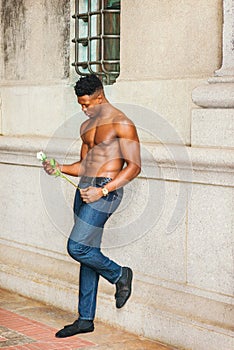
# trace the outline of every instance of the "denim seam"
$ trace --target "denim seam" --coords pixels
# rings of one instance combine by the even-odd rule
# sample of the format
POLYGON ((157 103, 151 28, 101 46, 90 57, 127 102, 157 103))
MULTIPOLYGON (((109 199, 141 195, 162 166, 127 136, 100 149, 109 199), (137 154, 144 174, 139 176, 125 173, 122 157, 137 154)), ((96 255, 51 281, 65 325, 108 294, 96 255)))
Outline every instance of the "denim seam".
MULTIPOLYGON (((90 305, 89 314, 91 318, 92 316, 91 317, 92 310, 92 306, 95 302, 96 305, 96 301, 97 291, 95 296, 94 294, 92 297, 92 302, 91 300, 90 305)), ((93 285, 94 283, 93 290, 95 287, 95 280, 94 282, 93 285)), ((93 317, 94 319, 95 315, 94 313, 93 317)), ((95 309, 94 312, 96 311, 95 309)))
POLYGON ((112 283, 115 284, 118 282, 122 275, 122 268, 121 266, 120 274, 117 279, 112 283))

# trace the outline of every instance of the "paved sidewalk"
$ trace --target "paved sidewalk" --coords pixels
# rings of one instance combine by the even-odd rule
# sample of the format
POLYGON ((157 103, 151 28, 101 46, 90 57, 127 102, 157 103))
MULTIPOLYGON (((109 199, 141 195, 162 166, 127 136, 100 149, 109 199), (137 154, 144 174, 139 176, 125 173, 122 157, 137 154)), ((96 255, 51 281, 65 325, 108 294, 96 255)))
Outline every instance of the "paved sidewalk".
POLYGON ((55 332, 66 324, 71 323, 76 319, 76 315, 58 309, 4 290, 0 290, 0 349, 7 350, 76 350, 80 349, 87 350, 144 350, 173 350, 176 348, 168 347, 160 343, 148 340, 109 326, 100 322, 95 322, 95 332, 84 334, 63 339, 58 339, 54 337, 55 332))

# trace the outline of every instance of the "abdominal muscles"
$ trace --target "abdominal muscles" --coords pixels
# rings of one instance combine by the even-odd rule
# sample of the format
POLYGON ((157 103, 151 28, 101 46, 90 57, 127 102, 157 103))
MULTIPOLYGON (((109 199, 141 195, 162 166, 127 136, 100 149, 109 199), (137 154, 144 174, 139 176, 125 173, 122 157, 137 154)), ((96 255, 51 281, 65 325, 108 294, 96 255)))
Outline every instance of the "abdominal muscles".
POLYGON ((124 161, 121 156, 121 152, 120 152, 118 140, 115 139, 108 142, 98 144, 91 148, 88 153, 86 157, 83 161, 83 165, 85 169, 85 175, 95 177, 106 177, 115 178, 120 171, 123 167, 124 161))

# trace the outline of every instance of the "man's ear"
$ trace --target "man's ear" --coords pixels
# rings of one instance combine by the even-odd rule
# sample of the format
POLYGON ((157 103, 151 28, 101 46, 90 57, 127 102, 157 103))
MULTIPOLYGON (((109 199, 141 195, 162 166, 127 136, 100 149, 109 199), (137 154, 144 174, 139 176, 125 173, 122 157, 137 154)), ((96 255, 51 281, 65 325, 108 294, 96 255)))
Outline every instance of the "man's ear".
POLYGON ((103 101, 103 95, 101 93, 97 96, 97 100, 100 105, 103 101))

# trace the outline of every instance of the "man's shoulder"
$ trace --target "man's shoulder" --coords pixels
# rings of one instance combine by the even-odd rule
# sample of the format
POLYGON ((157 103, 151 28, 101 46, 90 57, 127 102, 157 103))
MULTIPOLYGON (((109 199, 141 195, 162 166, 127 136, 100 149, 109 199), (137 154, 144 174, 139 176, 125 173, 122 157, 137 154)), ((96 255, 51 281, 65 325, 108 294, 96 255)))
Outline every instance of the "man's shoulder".
POLYGON ((117 108, 116 111, 113 116, 113 123, 121 124, 125 124, 134 125, 134 123, 124 114, 125 113, 119 110, 117 108))
POLYGON ((85 119, 84 123, 83 121, 80 127, 81 132, 82 131, 85 130, 88 125, 90 121, 88 118, 86 121, 85 119))
POLYGON ((136 127, 133 121, 126 116, 123 112, 119 111, 114 117, 113 120, 113 124, 117 137, 132 139, 138 141, 137 130, 136 132, 136 127))

